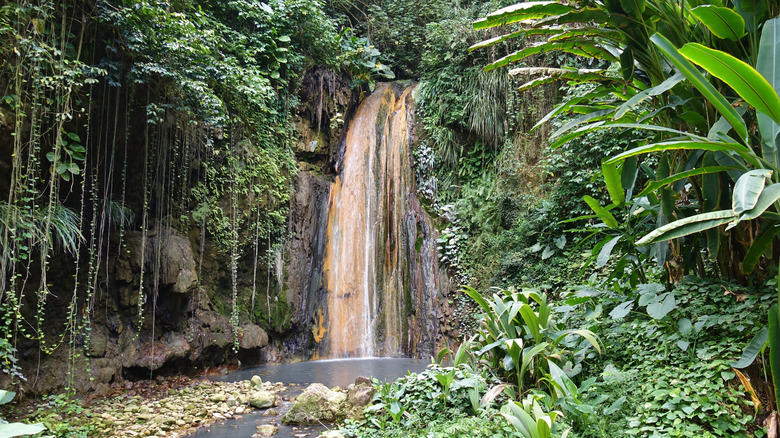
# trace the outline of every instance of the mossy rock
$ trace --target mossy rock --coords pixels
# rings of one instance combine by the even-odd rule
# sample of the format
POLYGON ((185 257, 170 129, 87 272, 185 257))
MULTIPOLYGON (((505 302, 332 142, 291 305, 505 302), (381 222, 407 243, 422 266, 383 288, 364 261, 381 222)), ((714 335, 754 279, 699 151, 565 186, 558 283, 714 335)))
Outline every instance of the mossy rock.
POLYGON ((304 392, 295 399, 290 409, 283 417, 282 422, 286 424, 309 425, 323 423, 333 423, 345 419, 345 402, 348 396, 341 392, 331 390, 319 383, 315 383, 306 388, 304 392))

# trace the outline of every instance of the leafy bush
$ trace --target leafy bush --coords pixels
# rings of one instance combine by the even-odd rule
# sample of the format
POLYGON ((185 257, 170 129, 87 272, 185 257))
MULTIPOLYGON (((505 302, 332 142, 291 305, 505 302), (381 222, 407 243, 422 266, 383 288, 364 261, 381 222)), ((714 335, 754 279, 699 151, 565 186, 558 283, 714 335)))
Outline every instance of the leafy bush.
POLYGON ((396 437, 418 436, 422 437, 455 435, 487 437, 500 436, 512 436, 512 428, 499 417, 495 416, 496 410, 492 405, 493 401, 505 399, 500 395, 501 386, 492 397, 483 398, 489 390, 501 383, 487 373, 474 371, 469 365, 463 364, 457 367, 443 367, 433 364, 429 369, 417 374, 410 374, 390 383, 373 382, 377 387, 373 405, 366 409, 367 418, 359 422, 348 421, 341 429, 345 436, 396 437))
MULTIPOLYGON (((750 400, 771 400, 762 388, 754 383, 754 399, 729 364, 740 357, 744 347, 762 327, 763 321, 754 317, 765 313, 774 296, 768 292, 770 285, 760 288, 748 288, 726 283, 689 278, 667 293, 674 297, 675 305, 659 318, 653 318, 639 308, 630 308, 628 312, 607 314, 607 310, 623 299, 606 293, 591 299, 586 312, 576 314, 574 318, 597 332, 605 345, 605 354, 590 368, 597 375, 584 391, 584 400, 591 404, 606 400, 626 399, 618 414, 598 417, 586 427, 578 426, 578 433, 585 437, 634 436, 691 436, 702 437, 725 436, 763 436, 764 432, 752 420, 761 409, 750 400)), ((759 377, 760 366, 767 366, 765 358, 759 356, 757 368, 745 370, 745 375, 759 377)))

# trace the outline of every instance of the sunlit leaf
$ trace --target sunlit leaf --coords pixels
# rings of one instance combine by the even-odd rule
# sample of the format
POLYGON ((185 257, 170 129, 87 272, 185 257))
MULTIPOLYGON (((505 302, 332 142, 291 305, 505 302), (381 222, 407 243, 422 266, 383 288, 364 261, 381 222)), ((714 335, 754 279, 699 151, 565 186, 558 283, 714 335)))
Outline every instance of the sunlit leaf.
POLYGON ((692 9, 691 13, 700 21, 715 35, 719 38, 737 41, 743 37, 746 33, 744 19, 736 12, 732 9, 724 7, 711 5, 703 5, 692 9))

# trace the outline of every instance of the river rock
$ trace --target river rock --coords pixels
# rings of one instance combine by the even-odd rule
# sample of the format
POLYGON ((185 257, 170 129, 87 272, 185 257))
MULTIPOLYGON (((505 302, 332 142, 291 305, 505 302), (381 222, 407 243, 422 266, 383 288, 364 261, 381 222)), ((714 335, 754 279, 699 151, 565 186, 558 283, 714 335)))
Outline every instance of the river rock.
POLYGON ((264 425, 257 426, 257 434, 260 436, 264 437, 271 436, 279 432, 279 428, 273 425, 268 424, 264 424, 264 425))
POLYGON ((262 379, 259 376, 255 375, 251 378, 250 382, 251 386, 255 388, 258 388, 262 389, 263 385, 262 379))
POLYGON ((323 433, 319 438, 345 438, 343 434, 338 430, 333 429, 323 433))
POLYGON ((303 393, 296 398, 289 410, 282 419, 283 424, 296 424, 303 425, 325 423, 332 423, 344 418, 344 404, 347 398, 346 394, 328 389, 327 387, 319 383, 314 383, 305 389, 303 393))
POLYGON ((273 407, 277 399, 277 395, 268 391, 260 389, 252 392, 249 399, 249 404, 254 407, 259 409, 273 407))

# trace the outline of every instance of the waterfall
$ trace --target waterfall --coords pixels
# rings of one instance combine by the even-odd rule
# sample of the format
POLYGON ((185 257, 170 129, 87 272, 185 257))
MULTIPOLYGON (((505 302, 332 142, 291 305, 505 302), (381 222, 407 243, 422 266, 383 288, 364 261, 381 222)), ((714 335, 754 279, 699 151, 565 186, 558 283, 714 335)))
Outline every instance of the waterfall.
POLYGON ((326 315, 322 339, 318 340, 317 357, 351 357, 396 356, 432 351, 436 327, 435 304, 438 273, 433 225, 416 198, 411 155, 413 116, 413 86, 395 83, 377 85, 377 89, 360 104, 347 132, 342 171, 332 184, 329 197, 323 268, 326 315))

